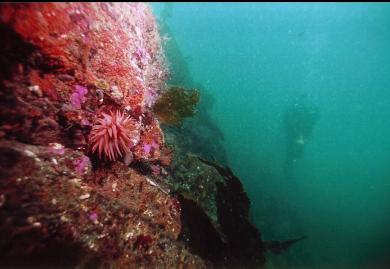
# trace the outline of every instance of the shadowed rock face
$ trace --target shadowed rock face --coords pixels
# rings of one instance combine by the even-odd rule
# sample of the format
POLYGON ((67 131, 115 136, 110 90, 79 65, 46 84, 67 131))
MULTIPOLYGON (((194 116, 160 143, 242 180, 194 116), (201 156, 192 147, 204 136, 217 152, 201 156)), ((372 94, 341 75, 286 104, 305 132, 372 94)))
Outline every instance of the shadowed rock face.
POLYGON ((180 205, 177 200, 149 183, 148 178, 139 174, 134 170, 120 163, 116 163, 109 167, 93 170, 89 161, 81 174, 74 167, 83 155, 76 151, 67 148, 62 154, 53 153, 52 147, 36 146, 4 140, 0 142, 1 158, 7 160, 0 165, 1 180, 0 185, 1 200, 0 215, 0 258, 3 264, 11 266, 40 266, 72 268, 77 265, 83 268, 87 265, 118 268, 126 268, 130 265, 137 267, 149 266, 167 268, 172 268, 178 265, 193 268, 200 268, 204 266, 202 260, 191 254, 181 242, 177 241, 181 229, 180 212, 180 205))
MULTIPOLYGON (((206 266, 227 267, 238 266, 250 268, 254 266, 260 267, 264 263, 262 246, 259 234, 255 228, 249 224, 247 217, 249 203, 240 183, 233 178, 225 178, 226 182, 212 183, 217 185, 216 200, 212 201, 217 207, 217 222, 207 215, 213 212, 198 205, 190 196, 178 195, 178 200, 151 184, 151 179, 120 163, 93 169, 89 160, 81 173, 75 167, 84 156, 76 151, 67 148, 63 152, 55 152, 52 147, 36 146, 4 140, 0 144, 1 156, 7 156, 0 168, 1 180, 0 185, 2 204, 0 208, 1 260, 9 266, 28 266, 33 265, 50 267, 59 263, 65 268, 72 268, 76 265, 86 268, 90 266, 112 266, 117 269, 130 264, 136 267, 146 266, 171 268, 181 264, 187 268, 201 268, 206 266), (207 263, 195 255, 202 257, 207 263)), ((216 177, 220 174, 213 168, 198 161, 197 164, 216 177)), ((188 169, 188 175, 194 172, 188 169)))
POLYGON ((181 238, 188 243, 193 252, 210 261, 218 268, 260 268, 264 266, 265 260, 264 256, 265 250, 257 229, 249 223, 248 219, 244 216, 245 210, 239 200, 235 200, 237 194, 235 189, 231 189, 228 182, 226 185, 217 183, 218 188, 216 204, 218 209, 218 229, 211 221, 202 208, 191 199, 179 197, 182 207, 182 222, 183 226, 181 238))
POLYGON ((186 152, 186 142, 191 137, 185 137, 179 132, 168 129, 166 135, 166 141, 176 154, 170 169, 168 180, 173 191, 179 194, 178 198, 182 206, 182 231, 180 238, 187 243, 192 251, 203 258, 211 262, 218 268, 262 268, 265 263, 265 250, 260 233, 249 221, 249 212, 250 202, 239 180, 229 168, 225 168, 186 152))
POLYGON ((203 163, 215 168, 219 174, 223 177, 224 182, 218 182, 217 185, 216 200, 215 200, 218 210, 218 221, 220 225, 221 232, 225 235, 226 249, 227 264, 231 265, 233 268, 239 266, 245 268, 250 268, 263 266, 265 262, 264 254, 265 250, 264 243, 261 239, 261 234, 249 221, 249 216, 250 202, 239 179, 233 174, 229 167, 222 167, 215 163, 202 159, 198 159, 203 163))

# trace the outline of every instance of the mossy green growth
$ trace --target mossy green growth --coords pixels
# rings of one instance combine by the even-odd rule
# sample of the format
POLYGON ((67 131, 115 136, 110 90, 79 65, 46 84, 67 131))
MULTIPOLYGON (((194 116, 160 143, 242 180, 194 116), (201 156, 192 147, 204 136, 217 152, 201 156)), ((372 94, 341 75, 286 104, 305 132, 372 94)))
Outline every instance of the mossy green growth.
POLYGON ((160 122, 169 125, 176 125, 182 122, 184 118, 193 116, 196 111, 196 107, 199 101, 200 95, 199 91, 194 89, 188 90, 181 87, 176 86, 172 86, 157 100, 153 107, 153 110, 156 116, 159 118, 160 122))

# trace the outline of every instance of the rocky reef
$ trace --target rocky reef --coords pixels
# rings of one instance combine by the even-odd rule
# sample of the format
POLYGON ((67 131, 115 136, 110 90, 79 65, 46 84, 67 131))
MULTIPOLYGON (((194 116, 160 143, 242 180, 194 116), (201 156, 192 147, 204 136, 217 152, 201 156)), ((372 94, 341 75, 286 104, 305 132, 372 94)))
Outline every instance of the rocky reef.
MULTIPOLYGON (((169 77, 157 25, 149 6, 143 3, 38 3, 34 4, 0 4, 0 34, 3 40, 0 52, 0 268, 236 268, 262 268, 265 263, 264 254, 268 245, 261 240, 261 234, 249 221, 249 201, 239 180, 230 169, 191 154, 186 146, 192 138, 168 128, 164 134, 152 109, 157 100, 168 89, 166 82, 169 77)), ((272 247, 277 250, 279 243, 273 241, 272 247)))

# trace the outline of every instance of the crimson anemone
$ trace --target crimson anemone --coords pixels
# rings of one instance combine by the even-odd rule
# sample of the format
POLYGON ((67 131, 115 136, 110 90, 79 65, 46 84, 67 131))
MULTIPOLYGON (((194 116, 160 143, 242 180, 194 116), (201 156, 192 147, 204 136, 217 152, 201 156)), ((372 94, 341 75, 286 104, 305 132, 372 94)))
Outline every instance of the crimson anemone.
POLYGON ((102 157, 102 153, 110 160, 114 160, 126 153, 130 152, 131 147, 137 143, 139 138, 139 131, 136 122, 129 117, 118 111, 116 113, 112 112, 110 114, 102 113, 103 117, 98 119, 96 123, 92 128, 89 140, 92 147, 92 153, 94 153, 98 150, 100 159, 102 157))

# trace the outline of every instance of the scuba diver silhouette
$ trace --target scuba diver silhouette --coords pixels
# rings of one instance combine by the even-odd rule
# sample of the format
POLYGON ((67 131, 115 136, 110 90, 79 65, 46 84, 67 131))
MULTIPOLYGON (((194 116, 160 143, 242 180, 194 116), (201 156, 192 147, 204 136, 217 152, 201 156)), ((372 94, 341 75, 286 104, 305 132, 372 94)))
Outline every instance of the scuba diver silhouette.
POLYGON ((307 100, 306 95, 301 95, 295 99, 294 102, 287 107, 284 114, 284 123, 286 138, 286 157, 284 167, 285 178, 289 178, 291 176, 293 163, 299 159, 303 159, 305 145, 312 135, 313 126, 317 121, 319 117, 319 112, 318 108, 312 105, 309 105, 307 100))

